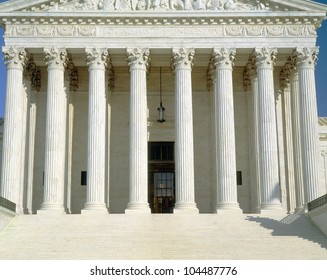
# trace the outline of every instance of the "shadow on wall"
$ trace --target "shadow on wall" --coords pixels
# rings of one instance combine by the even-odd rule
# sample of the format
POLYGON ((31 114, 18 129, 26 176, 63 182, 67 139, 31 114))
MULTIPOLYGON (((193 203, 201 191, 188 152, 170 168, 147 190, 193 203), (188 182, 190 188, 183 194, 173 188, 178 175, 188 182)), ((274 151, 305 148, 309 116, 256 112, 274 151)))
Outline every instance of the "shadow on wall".
POLYGON ((255 216, 249 216, 246 218, 248 221, 255 222, 259 224, 263 227, 267 229, 272 230, 271 235, 276 236, 297 236, 300 238, 319 244, 323 248, 327 250, 327 237, 315 226, 312 223, 304 214, 291 214, 279 221, 271 218, 255 216))

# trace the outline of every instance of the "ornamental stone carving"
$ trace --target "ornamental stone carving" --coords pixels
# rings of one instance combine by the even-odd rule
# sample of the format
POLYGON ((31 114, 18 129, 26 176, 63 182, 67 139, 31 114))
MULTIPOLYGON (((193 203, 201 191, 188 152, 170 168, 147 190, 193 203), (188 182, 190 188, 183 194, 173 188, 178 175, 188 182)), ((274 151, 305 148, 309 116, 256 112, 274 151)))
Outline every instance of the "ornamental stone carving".
POLYGON ((32 59, 30 59, 26 66, 26 73, 30 76, 31 82, 31 88, 34 90, 39 91, 41 87, 41 72, 40 67, 36 66, 36 65, 32 59))
POLYGON ((180 67, 192 68, 193 64, 195 51, 194 48, 173 48, 172 53, 172 66, 173 70, 175 69, 177 65, 180 67))
POLYGON ((294 67, 294 63, 290 58, 285 64, 283 68, 280 73, 280 84, 281 88, 285 89, 286 88, 290 85, 290 81, 291 77, 294 67))
POLYGON ((49 49, 44 49, 46 66, 47 65, 49 66, 47 67, 56 68, 62 68, 66 67, 67 61, 67 53, 65 49, 63 48, 59 48, 53 47, 49 49))
POLYGON ((213 92, 214 86, 214 72, 215 74, 214 68, 215 68, 213 59, 211 56, 207 70, 206 76, 207 80, 207 89, 209 92, 213 92))
POLYGON ((273 68, 274 64, 276 60, 277 53, 277 49, 272 49, 265 47, 263 48, 255 48, 253 55, 255 56, 256 60, 256 65, 262 67, 267 68, 273 68))
POLYGON ((69 78, 69 83, 71 92, 72 91, 77 91, 78 87, 78 72, 77 68, 72 61, 70 57, 69 60, 67 64, 66 71, 69 78))
POLYGON ((108 56, 109 54, 107 49, 91 48, 93 49, 85 49, 86 55, 86 59, 87 65, 89 65, 91 67, 101 67, 99 68, 105 67, 107 66, 108 58, 108 56))
POLYGON ((243 86, 245 91, 247 91, 250 87, 252 84, 252 79, 257 75, 256 71, 256 67, 252 56, 251 55, 249 61, 246 65, 243 74, 243 86))
POLYGON ((308 48, 306 47, 304 48, 296 48, 296 50, 294 50, 292 55, 297 64, 301 64, 302 67, 310 67, 314 68, 317 62, 319 50, 319 47, 308 48))
POLYGON ((151 61, 149 56, 150 54, 150 52, 148 48, 127 48, 126 52, 127 56, 127 61, 129 66, 140 67, 146 67, 146 69, 149 69, 150 65, 150 61, 151 61))
POLYGON ((218 48, 214 48, 212 54, 213 59, 214 63, 215 66, 221 68, 232 68, 234 63, 236 52, 237 51, 233 48, 234 49, 218 48))
POLYGON ((115 85, 115 75, 114 70, 110 57, 109 57, 107 65, 108 75, 108 87, 109 91, 113 92, 115 85))
POLYGON ((5 63, 7 66, 7 68, 16 68, 23 69, 23 68, 26 64, 28 60, 28 55, 24 48, 7 47, 3 47, 2 51, 3 51, 5 63))
POLYGON ((221 11, 226 10, 269 10, 269 7, 260 1, 247 1, 244 3, 239 0, 80 0, 75 2, 63 4, 53 3, 50 6, 42 9, 57 10, 95 10, 118 11, 163 11, 186 10, 217 10, 221 11))

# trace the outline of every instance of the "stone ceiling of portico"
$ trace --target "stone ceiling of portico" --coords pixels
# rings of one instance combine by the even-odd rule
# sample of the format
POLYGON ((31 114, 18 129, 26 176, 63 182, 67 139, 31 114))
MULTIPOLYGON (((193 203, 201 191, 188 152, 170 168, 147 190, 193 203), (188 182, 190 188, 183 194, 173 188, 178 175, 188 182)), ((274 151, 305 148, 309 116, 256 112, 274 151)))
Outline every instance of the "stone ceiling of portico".
POLYGON ((34 12, 51 11, 55 12, 62 11, 93 11, 124 12, 128 11, 139 12, 165 12, 183 11, 187 12, 193 10, 199 11, 218 12, 226 11, 230 12, 237 11, 264 11, 268 12, 285 11, 295 11, 320 12, 326 10, 326 6, 321 4, 302 0, 238 0, 33 0, 29 1, 21 0, 11 0, 0 5, 2 11, 21 12, 34 12))

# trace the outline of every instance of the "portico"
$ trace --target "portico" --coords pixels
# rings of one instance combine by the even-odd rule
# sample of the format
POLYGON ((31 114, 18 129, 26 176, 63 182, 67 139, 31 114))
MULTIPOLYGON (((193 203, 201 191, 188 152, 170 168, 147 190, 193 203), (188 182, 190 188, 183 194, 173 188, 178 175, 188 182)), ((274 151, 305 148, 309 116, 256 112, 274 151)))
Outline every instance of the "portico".
POLYGON ((273 14, 277 7, 243 13, 225 7, 224 12, 212 11, 179 11, 168 9, 163 12, 147 11, 134 11, 127 13, 115 10, 89 9, 87 15, 77 8, 71 13, 49 7, 45 18, 41 7, 36 14, 24 8, 15 14, 15 21, 11 20, 11 15, 2 15, 6 28, 4 53, 7 67, 7 97, 4 132, 2 173, 0 195, 16 203, 18 213, 151 213, 149 197, 149 171, 148 142, 174 142, 174 213, 210 213, 274 211, 304 211, 305 204, 327 192, 319 183, 318 158, 319 153, 314 69, 318 52, 316 45, 316 27, 326 14, 319 11, 308 14, 284 3, 282 7, 283 15, 273 14), (159 104, 159 68, 162 68, 163 89, 162 94, 167 115, 164 123, 157 122, 157 108, 159 104), (291 106, 285 115, 285 104, 282 97, 288 89, 291 94, 291 106), (294 171, 295 183, 285 182, 290 170, 294 171), (295 200, 290 203, 289 192, 295 192, 295 200), (287 155, 291 152, 294 160, 291 166, 287 155), (86 185, 81 181, 82 173, 86 174, 86 185), (286 129, 285 122, 291 123, 291 130, 286 129), (36 70, 27 72, 33 65, 36 70))

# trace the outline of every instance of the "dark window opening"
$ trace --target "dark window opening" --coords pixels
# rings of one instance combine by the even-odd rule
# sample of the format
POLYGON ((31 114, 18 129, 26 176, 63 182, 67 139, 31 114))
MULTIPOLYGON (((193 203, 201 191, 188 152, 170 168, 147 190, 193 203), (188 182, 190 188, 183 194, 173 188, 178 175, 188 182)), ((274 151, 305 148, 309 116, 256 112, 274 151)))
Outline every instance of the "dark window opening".
POLYGON ((87 172, 85 171, 81 171, 81 184, 82 186, 86 186, 87 184, 87 172))
POLYGON ((148 152, 149 160, 152 161, 174 161, 174 142, 149 142, 148 148, 148 152))
POLYGON ((237 175, 236 173, 237 179, 237 185, 240 186, 242 185, 242 172, 241 171, 237 171, 237 175))

